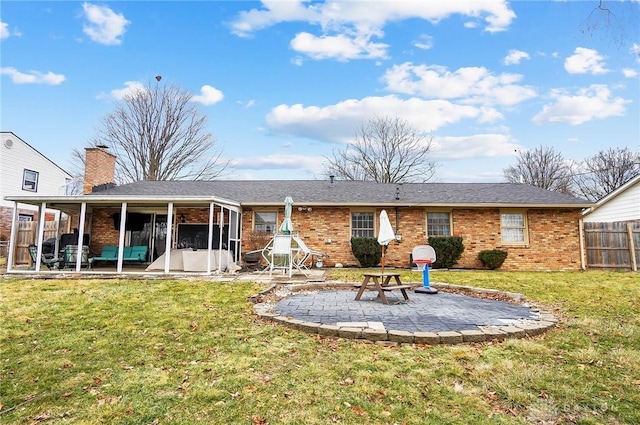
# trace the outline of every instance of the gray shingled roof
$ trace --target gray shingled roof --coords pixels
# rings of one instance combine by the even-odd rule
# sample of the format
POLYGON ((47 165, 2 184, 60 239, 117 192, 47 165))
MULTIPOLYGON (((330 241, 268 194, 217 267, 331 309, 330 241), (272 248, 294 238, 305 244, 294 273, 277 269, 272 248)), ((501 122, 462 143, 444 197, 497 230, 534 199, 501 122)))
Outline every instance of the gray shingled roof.
POLYGON ((201 198, 216 197, 238 202, 243 205, 270 205, 281 204, 286 196, 291 196, 297 205, 447 205, 452 206, 494 204, 520 206, 536 205, 541 206, 563 206, 580 208, 593 205, 589 201, 523 184, 509 183, 422 183, 384 184, 366 181, 336 181, 332 184, 326 180, 219 180, 215 181, 143 181, 120 186, 94 193, 100 196, 138 196, 142 198, 164 197, 189 198, 201 198))

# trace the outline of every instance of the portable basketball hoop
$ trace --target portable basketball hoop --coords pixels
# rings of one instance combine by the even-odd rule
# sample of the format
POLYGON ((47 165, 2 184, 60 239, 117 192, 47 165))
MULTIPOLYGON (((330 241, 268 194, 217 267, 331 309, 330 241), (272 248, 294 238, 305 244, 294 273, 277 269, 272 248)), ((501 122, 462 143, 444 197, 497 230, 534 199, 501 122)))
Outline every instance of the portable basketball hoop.
POLYGON ((414 247, 412 254, 413 261, 418 268, 418 270, 423 272, 423 287, 415 289, 415 293, 436 294, 439 292, 435 289, 430 287, 429 276, 429 267, 436 259, 436 254, 432 247, 428 245, 422 245, 414 247))

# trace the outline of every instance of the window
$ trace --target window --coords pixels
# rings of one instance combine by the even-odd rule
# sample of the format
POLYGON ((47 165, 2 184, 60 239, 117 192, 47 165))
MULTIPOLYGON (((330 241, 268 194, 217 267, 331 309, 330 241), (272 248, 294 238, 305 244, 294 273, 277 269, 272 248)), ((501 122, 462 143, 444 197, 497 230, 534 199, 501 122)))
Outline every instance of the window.
POLYGON ((526 221, 526 215, 522 212, 514 212, 504 213, 501 213, 501 228, 502 242, 506 244, 524 244, 527 242, 526 221))
POLYGON ((23 185, 21 189, 35 192, 37 191, 38 177, 39 173, 35 171, 25 169, 23 176, 23 185))
POLYGON ((29 222, 33 221, 34 217, 33 215, 23 214, 19 214, 18 217, 18 221, 23 222, 29 222))
POLYGON ((446 212, 427 212, 427 236, 451 236, 450 213, 446 212))
POLYGON ((374 212, 352 212, 351 219, 351 226, 352 230, 351 233, 352 237, 375 237, 374 218, 374 212))
POLYGON ((277 212, 256 211, 254 214, 254 231, 258 232, 275 233, 277 229, 276 225, 277 221, 277 212))

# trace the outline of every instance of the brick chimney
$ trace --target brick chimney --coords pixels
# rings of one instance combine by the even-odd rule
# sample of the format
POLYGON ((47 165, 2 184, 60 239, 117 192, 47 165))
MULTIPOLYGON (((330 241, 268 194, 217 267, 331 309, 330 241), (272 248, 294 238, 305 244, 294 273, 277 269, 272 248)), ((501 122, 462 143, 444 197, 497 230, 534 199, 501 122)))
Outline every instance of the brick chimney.
POLYGON ((83 194, 88 194, 92 192, 94 187, 115 182, 115 170, 116 156, 108 152, 106 146, 98 146, 85 149, 85 168, 83 188, 83 194))

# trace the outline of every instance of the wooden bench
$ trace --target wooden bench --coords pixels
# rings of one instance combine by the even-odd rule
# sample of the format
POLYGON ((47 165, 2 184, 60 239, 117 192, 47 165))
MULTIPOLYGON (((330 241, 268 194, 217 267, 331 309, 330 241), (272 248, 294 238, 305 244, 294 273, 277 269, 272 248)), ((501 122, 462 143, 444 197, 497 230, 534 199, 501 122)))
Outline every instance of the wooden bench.
POLYGON ((363 282, 359 285, 359 289, 354 300, 359 300, 366 289, 370 286, 372 286, 371 290, 375 290, 378 292, 378 296, 384 304, 389 304, 388 300, 385 294, 385 292, 396 290, 400 290, 403 296, 405 301, 409 300, 406 290, 411 289, 411 285, 403 285, 400 280, 400 273, 365 273, 363 282), (391 279, 395 280, 393 284, 391 284, 391 279))

